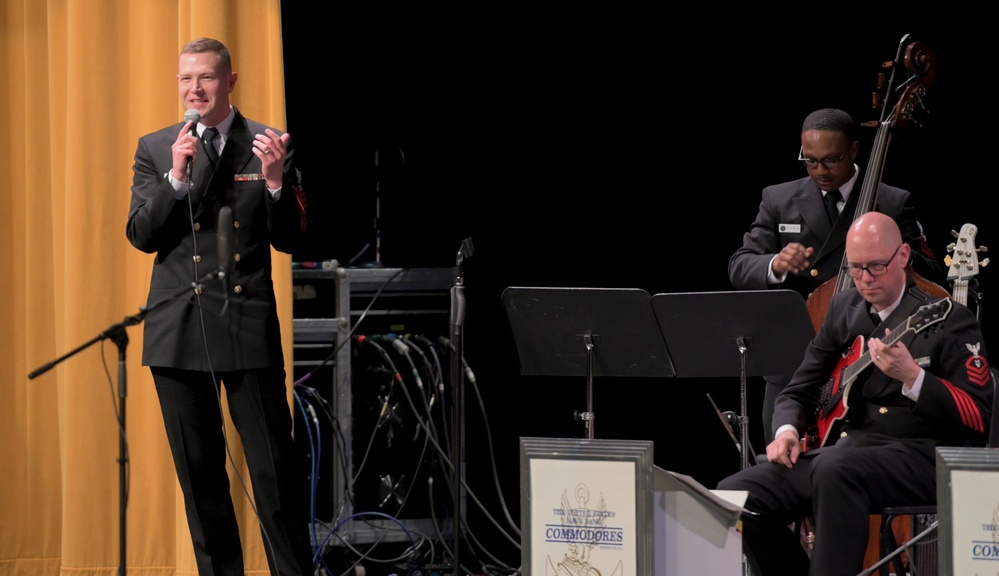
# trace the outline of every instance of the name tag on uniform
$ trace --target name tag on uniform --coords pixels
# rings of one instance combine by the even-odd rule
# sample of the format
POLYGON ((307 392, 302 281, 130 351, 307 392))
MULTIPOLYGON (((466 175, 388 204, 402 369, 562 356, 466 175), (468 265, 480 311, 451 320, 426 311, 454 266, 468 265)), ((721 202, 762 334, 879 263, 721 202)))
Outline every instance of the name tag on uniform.
POLYGON ((246 182, 263 180, 263 174, 255 173, 250 173, 248 174, 238 174, 234 175, 234 181, 239 182, 246 182))
POLYGON ((801 232, 801 224, 789 224, 781 223, 777 226, 780 233, 791 233, 795 234, 801 232))
POLYGON ((924 369, 930 367, 932 363, 929 355, 924 357, 916 358, 915 361, 917 365, 924 369))

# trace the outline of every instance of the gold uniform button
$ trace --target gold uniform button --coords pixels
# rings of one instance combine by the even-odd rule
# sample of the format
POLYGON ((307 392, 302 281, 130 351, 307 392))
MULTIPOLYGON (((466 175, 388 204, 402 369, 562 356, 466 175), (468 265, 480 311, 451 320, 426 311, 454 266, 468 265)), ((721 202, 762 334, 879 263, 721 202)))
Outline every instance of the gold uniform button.
POLYGON ((844 431, 840 433, 840 438, 846 438, 848 435, 846 431, 844 431))
POLYGON ((237 220, 233 222, 233 225, 234 229, 239 229, 240 227, 240 222, 237 220))
POLYGON ((194 290, 197 295, 201 295, 203 292, 203 287, 201 286, 197 286, 194 290))
POLYGON ((201 225, 199 222, 195 222, 194 227, 195 231, 199 231, 201 229, 201 225))
POLYGON ((816 277, 819 275, 819 271, 817 269, 813 269, 809 272, 812 277, 816 277))
POLYGON ((884 413, 885 415, 888 411, 888 408, 886 407, 880 407, 879 409, 879 413, 883 415, 884 413))
POLYGON ((200 263, 202 259, 201 255, 195 255, 193 258, 195 263, 200 263))
POLYGON ((234 261, 237 262, 241 261, 241 256, 239 253, 235 253, 234 256, 234 261))
POLYGON ((239 294, 242 292, 242 288, 241 285, 235 285, 233 289, 234 293, 239 294))

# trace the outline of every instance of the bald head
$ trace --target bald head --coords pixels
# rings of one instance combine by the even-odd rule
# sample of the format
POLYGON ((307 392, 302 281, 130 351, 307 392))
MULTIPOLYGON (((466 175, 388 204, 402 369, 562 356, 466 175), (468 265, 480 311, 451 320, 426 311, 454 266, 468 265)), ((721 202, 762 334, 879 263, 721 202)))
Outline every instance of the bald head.
POLYGON ((897 223, 890 217, 878 212, 869 212, 854 220, 847 235, 846 251, 848 266, 851 270, 855 285, 862 296, 879 311, 893 304, 904 290, 907 280, 906 268, 911 254, 911 247, 903 241, 897 223))
POLYGON ((848 257, 852 246, 869 245, 889 246, 891 252, 902 243, 901 233, 895 220, 888 216, 879 212, 868 212, 856 219, 849 230, 847 238, 847 247, 848 257))

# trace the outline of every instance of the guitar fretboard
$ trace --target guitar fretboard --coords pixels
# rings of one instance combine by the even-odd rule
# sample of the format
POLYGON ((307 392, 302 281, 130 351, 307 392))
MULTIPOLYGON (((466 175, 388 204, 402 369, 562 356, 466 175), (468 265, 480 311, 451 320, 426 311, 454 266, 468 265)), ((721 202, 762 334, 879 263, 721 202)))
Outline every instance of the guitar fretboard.
POLYGON ((952 300, 963 305, 967 305, 968 291, 968 280, 956 280, 953 284, 953 291, 952 300))

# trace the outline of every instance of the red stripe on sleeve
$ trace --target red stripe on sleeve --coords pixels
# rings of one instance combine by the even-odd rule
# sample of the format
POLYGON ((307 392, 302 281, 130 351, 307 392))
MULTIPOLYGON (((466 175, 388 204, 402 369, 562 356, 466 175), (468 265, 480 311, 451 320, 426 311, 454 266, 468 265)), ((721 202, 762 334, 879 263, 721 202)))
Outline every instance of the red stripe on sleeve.
POLYGON ((960 415, 963 425, 977 432, 984 433, 984 420, 980 410, 974 400, 967 392, 958 388, 949 381, 941 379, 943 383, 950 392, 960 415))

